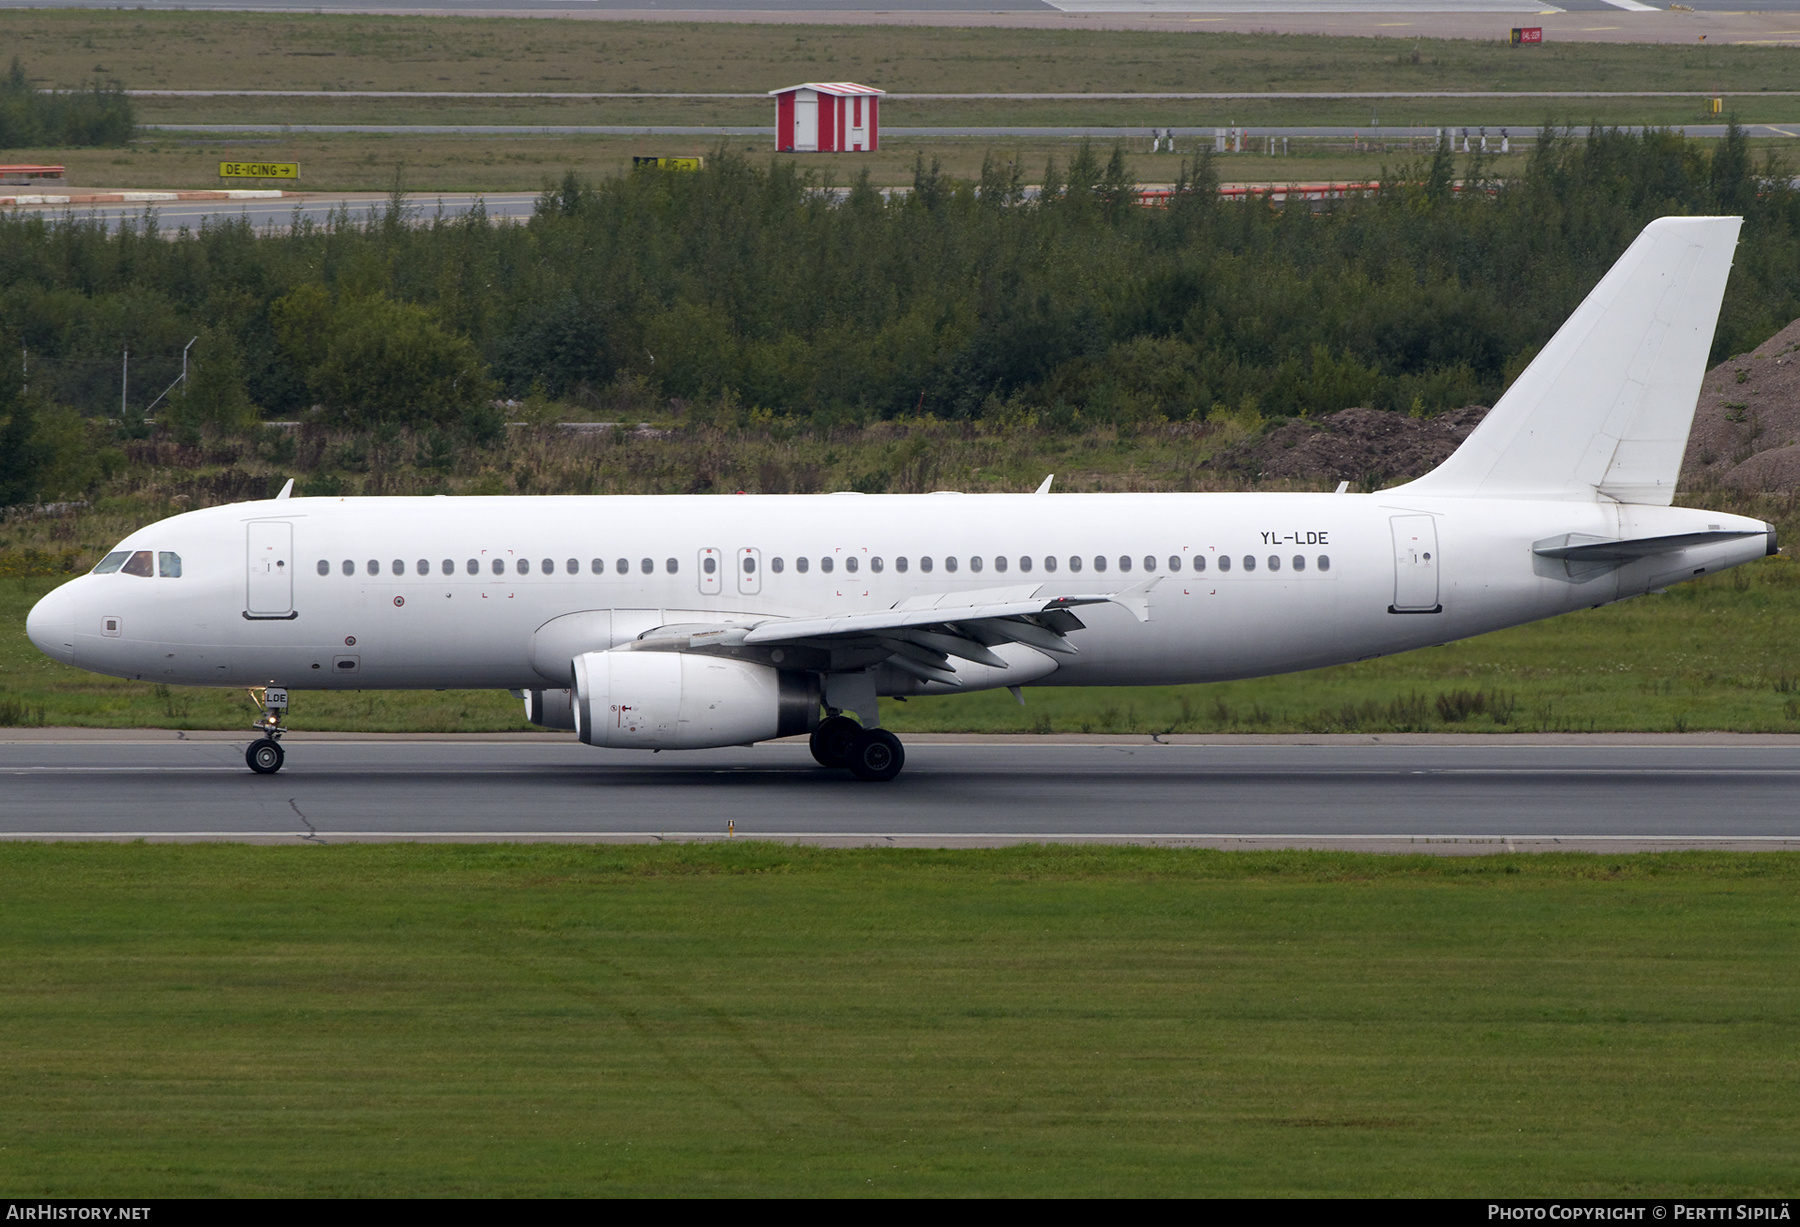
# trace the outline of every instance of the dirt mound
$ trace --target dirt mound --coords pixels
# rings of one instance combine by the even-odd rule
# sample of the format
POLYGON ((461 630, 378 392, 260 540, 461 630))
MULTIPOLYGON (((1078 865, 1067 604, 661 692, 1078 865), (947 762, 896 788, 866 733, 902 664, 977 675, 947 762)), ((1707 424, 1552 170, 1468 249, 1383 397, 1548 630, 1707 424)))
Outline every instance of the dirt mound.
POLYGON ((1354 407, 1317 419, 1290 419, 1258 436, 1240 442, 1221 454, 1215 462, 1221 468, 1242 472, 1254 479, 1323 482, 1349 481, 1370 490, 1420 476, 1447 458, 1488 412, 1485 407, 1471 406, 1430 417, 1415 418, 1395 412, 1354 407))
POLYGON ((1682 487, 1718 482, 1748 490, 1783 491, 1800 486, 1800 320, 1795 321, 1750 353, 1734 356, 1712 369, 1704 379, 1682 469, 1682 487))

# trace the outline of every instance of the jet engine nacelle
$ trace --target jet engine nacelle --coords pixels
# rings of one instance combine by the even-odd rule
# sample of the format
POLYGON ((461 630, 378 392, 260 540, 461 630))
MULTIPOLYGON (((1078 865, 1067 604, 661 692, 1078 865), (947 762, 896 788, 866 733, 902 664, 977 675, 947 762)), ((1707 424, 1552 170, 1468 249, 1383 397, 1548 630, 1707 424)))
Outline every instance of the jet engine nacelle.
POLYGON ((814 676, 732 659, 696 654, 653 651, 610 650, 585 653, 574 658, 574 721, 580 740, 591 745, 616 748, 695 749, 737 745, 808 732, 819 726, 819 684, 814 676))

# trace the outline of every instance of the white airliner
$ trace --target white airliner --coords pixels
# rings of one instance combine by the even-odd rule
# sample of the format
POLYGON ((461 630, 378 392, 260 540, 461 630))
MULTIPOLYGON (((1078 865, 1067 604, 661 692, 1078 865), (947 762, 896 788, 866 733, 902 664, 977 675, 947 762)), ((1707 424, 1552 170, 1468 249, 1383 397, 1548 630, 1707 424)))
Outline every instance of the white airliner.
POLYGON ((259 773, 278 771, 288 689, 504 688, 523 693, 528 719, 599 747, 714 748, 809 732, 819 762, 871 780, 892 779, 904 763, 901 743, 880 726, 877 698, 1033 686, 1168 684, 1243 678, 1376 657, 1616 601, 1776 552, 1774 527, 1747 517, 1670 507, 1741 219, 1667 218, 1652 222, 1449 460, 1419 480, 1371 494, 1050 494, 920 495, 394 498, 278 498, 181 514, 133 533, 90 572, 47 595, 28 615, 28 635, 45 654, 88 670, 159 683, 250 687, 264 705, 246 761, 259 773))

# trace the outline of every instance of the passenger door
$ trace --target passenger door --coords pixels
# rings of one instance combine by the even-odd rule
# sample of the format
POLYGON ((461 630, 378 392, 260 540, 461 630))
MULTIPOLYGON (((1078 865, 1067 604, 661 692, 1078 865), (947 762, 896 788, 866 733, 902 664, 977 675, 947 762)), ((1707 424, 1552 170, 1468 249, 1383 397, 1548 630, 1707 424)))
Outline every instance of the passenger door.
POLYGON ((1425 514, 1391 516, 1391 522, 1395 559, 1394 603, 1388 608, 1390 613, 1434 613, 1440 611, 1438 569, 1439 559, 1434 517, 1425 514))
POLYGON ((246 613, 250 618, 283 619, 293 617, 293 591, 292 524, 288 521, 251 521, 247 526, 248 575, 246 613))
POLYGON ((756 595, 760 593, 761 570, 762 564, 760 550, 748 547, 737 550, 737 578, 739 594, 756 595))

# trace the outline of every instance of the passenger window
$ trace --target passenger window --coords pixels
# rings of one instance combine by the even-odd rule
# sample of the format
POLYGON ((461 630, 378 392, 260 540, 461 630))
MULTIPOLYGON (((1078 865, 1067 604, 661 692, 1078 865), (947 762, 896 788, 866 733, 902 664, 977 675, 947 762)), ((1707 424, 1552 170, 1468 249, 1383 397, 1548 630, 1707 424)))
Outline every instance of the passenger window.
POLYGON ((628 574, 630 569, 628 560, 624 558, 619 558, 615 560, 615 570, 617 574, 622 575, 628 574))
POLYGON ((884 569, 884 560, 879 556, 873 556, 870 560, 871 570, 876 573, 881 573, 884 569))
POLYGON ((1154 556, 1146 556, 1143 560, 1143 569, 1148 572, 1153 572, 1156 568, 1156 560, 1154 556))
POLYGON ((1281 567, 1281 560, 1279 556, 1275 555, 1270 555, 1267 560, 1268 569, 1272 572, 1278 572, 1281 567))
POLYGON ((1132 559, 1128 556, 1120 556, 1118 563, 1120 572, 1130 572, 1132 568, 1132 559))
POLYGON ((447 558, 442 560, 441 565, 441 571, 443 575, 450 576, 454 574, 454 563, 452 559, 447 558))
POLYGON ((502 576, 505 572, 505 564, 503 559, 497 558, 491 559, 491 569, 493 574, 502 576))
POLYGON ((1107 559, 1103 556, 1095 556, 1093 561, 1095 572, 1105 572, 1107 568, 1107 559))
POLYGON ((321 559, 317 564, 317 573, 321 576, 328 576, 330 572, 330 565, 328 561, 321 559))
POLYGON ((799 574, 804 574, 808 573, 810 565, 810 559, 804 556, 796 558, 796 568, 799 574))
POLYGON ((1069 565, 1069 570, 1073 573, 1079 573, 1082 569, 1082 560, 1080 556, 1071 556, 1068 561, 1069 565))
POLYGON ((173 552, 163 551, 158 553, 159 575, 165 578, 180 578, 182 574, 182 568, 180 556, 173 552))
POLYGON ((957 558, 953 556, 947 556, 944 561, 944 566, 947 572, 954 573, 958 570, 959 563, 957 558))
POLYGON ((775 574, 780 574, 784 572, 785 568, 785 563, 783 557, 777 556, 771 559, 771 568, 775 574))
POLYGON ((1027 573, 1031 572, 1033 565, 1032 558, 1028 555, 1020 557, 1019 564, 1019 568, 1022 572, 1027 573))
POLYGON ((579 560, 575 558, 567 558, 565 565, 566 573, 570 575, 578 575, 580 569, 579 560))
POLYGON ((378 576, 380 573, 380 561, 371 559, 366 562, 366 571, 369 576, 378 576))
POLYGON ((1242 558, 1243 570, 1247 572, 1253 572, 1256 568, 1256 560, 1253 556, 1247 555, 1242 558))
POLYGON ((1058 559, 1054 556, 1045 556, 1044 561, 1044 568, 1047 572, 1054 573, 1058 567, 1058 559))
POLYGON ((972 572, 981 572, 983 569, 983 559, 979 556, 972 556, 970 560, 970 568, 972 572))
POLYGON ((590 569, 593 574, 598 575, 603 575, 606 570, 606 565, 604 559, 598 558, 593 558, 590 563, 590 569))
MULTIPOLYGON (((130 555, 130 551, 115 551, 104 557, 93 569, 92 574, 108 574, 117 572, 130 555)), ((329 572, 329 563, 321 563, 321 575, 329 572)))
POLYGON ((654 572, 654 564, 653 559, 646 557, 640 559, 640 570, 643 575, 652 575, 654 572))
POLYGON ((672 557, 665 560, 665 569, 668 574, 673 575, 678 573, 679 569, 679 561, 672 557))
POLYGON ((742 570, 747 575, 754 574, 756 570, 756 561, 754 557, 746 555, 742 561, 742 570))
POLYGON ((1218 570, 1223 573, 1228 573, 1231 569, 1231 558, 1227 555, 1221 555, 1218 560, 1218 570))
POLYGON ((341 571, 343 575, 347 577, 355 575, 355 565, 353 560, 346 559, 341 562, 341 571))
POLYGON ((528 575, 532 569, 529 560, 524 558, 520 558, 516 560, 515 568, 518 575, 528 575))
POLYGON ((713 557, 709 555, 702 560, 702 564, 703 573, 707 575, 712 575, 716 573, 717 569, 717 560, 713 557))
POLYGON ((553 560, 549 558, 543 558, 540 563, 540 573, 546 575, 552 575, 555 571, 555 565, 553 560))
POLYGON ((895 561, 895 566, 898 573, 907 573, 909 569, 909 562, 907 556, 898 556, 895 561))
POLYGON ((854 573, 858 571, 859 567, 859 559, 854 555, 850 555, 845 560, 845 567, 847 572, 854 573))
POLYGON ((428 576, 431 570, 429 560, 421 558, 416 561, 416 573, 421 576, 428 576))
POLYGON ((1179 555, 1171 555, 1168 559, 1168 569, 1172 572, 1177 572, 1181 570, 1181 559, 1179 555))
POLYGON ((472 558, 467 560, 466 567, 467 575, 474 576, 479 574, 479 560, 472 558))
MULTIPOLYGON (((1203 555, 1196 555, 1192 561, 1192 568, 1197 573, 1202 573, 1206 571, 1207 567, 1207 558, 1203 555)), ((1172 564, 1179 562, 1179 558, 1173 557, 1171 559, 1172 564)))
POLYGON ((1292 567, 1295 572, 1303 572, 1306 568, 1306 561, 1304 555, 1295 555, 1292 559, 1292 567))
POLYGON ((829 556, 825 556, 821 558, 821 571, 828 574, 832 572, 834 568, 834 560, 829 556))
POLYGON ((934 564, 933 559, 929 556, 923 556, 920 560, 920 568, 923 573, 931 573, 934 568, 934 564))
POLYGON ((391 573, 396 576, 404 576, 407 570, 405 561, 401 559, 393 559, 391 566, 391 573))
POLYGON ((1005 572, 1008 568, 1008 559, 1004 556, 996 556, 994 563, 995 568, 997 572, 1005 572))
POLYGON ((1328 572, 1331 568, 1331 562, 1329 556, 1325 555, 1320 555, 1317 559, 1317 569, 1321 572, 1328 572))

